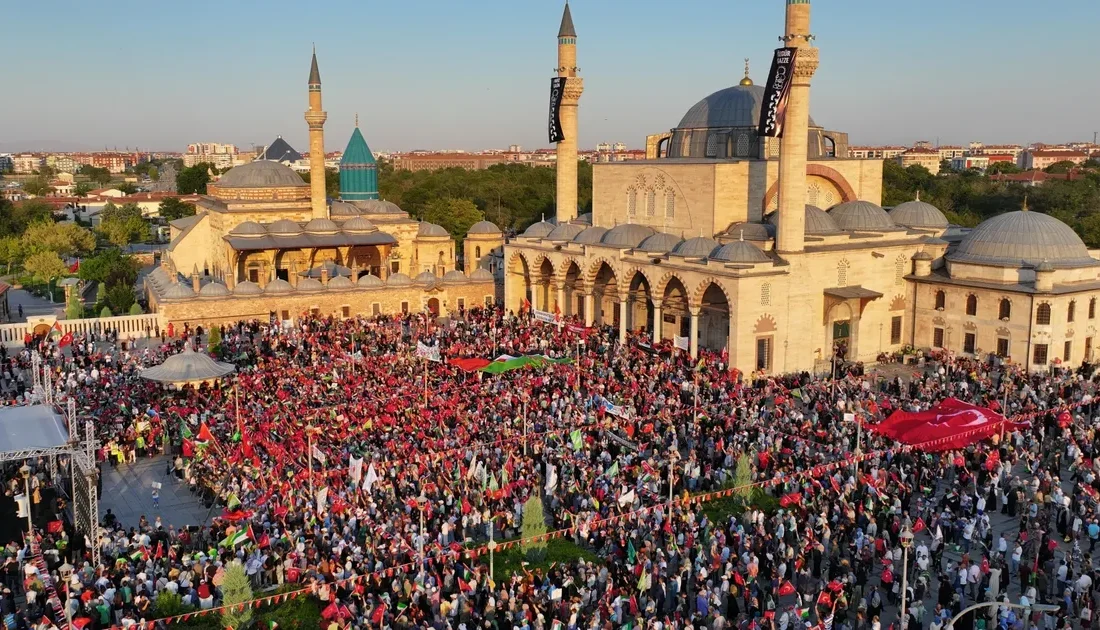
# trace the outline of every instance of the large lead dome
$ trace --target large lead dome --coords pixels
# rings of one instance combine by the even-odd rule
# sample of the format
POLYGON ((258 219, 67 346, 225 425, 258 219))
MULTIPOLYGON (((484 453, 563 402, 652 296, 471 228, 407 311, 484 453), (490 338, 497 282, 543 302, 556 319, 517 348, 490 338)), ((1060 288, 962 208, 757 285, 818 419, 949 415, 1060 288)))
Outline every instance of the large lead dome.
MULTIPOLYGON (((715 92, 699 101, 687 111, 676 129, 731 127, 757 128, 758 123, 764 95, 764 87, 755 85, 736 85, 715 92)), ((816 126, 811 117, 809 126, 816 126)))
POLYGON ((1065 268, 1089 266, 1099 264, 1090 255, 1083 241, 1068 225, 1049 215, 1025 210, 1004 213, 986 220, 967 234, 954 252, 947 254, 950 261, 1003 266, 1035 266, 1046 261, 1055 268, 1065 268))

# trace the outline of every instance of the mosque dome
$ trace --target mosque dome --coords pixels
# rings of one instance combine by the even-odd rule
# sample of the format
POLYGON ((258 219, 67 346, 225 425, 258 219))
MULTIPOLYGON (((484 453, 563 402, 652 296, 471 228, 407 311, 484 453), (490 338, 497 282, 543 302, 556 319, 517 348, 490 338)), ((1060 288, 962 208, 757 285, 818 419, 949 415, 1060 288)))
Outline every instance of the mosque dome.
POLYGON ((278 162, 263 160, 257 160, 249 163, 234 167, 222 175, 220 179, 212 184, 220 188, 263 188, 300 187, 306 185, 301 176, 290 168, 278 162))
POLYGON ((338 225, 329 219, 319 217, 311 220, 304 226, 305 232, 310 233, 330 234, 339 231, 338 225))
POLYGON ((585 229, 574 238, 574 242, 580 244, 588 244, 590 245, 599 244, 606 233, 608 228, 593 226, 585 229))
POLYGON ((604 234, 601 240, 602 244, 613 247, 626 248, 637 248, 644 240, 657 233, 652 228, 638 224, 628 223, 613 227, 604 234))
POLYGON ((592 224, 593 217, 591 212, 579 214, 573 221, 573 223, 582 224, 582 225, 591 226, 592 224))
POLYGON ((190 286, 181 282, 170 284, 170 286, 164 291, 163 298, 171 300, 178 299, 189 299, 195 297, 195 293, 190 286))
POLYGON ((366 274, 359 278, 356 284, 360 287, 379 287, 384 286, 383 281, 378 277, 371 274, 366 274))
POLYGON ((863 200, 856 200, 838 204, 829 210, 829 214, 841 230, 850 231, 873 231, 896 230, 897 226, 886 211, 879 205, 863 200))
MULTIPOLYGON (((764 101, 765 87, 751 84, 751 79, 748 85, 744 83, 717 91, 700 100, 687 111, 677 126, 678 129, 726 127, 758 128, 761 107, 764 101)), ((811 118, 809 122, 810 127, 816 126, 811 118)))
POLYGON ((258 237, 267 235, 268 231, 260 224, 254 221, 244 221, 230 230, 229 236, 252 237, 258 237))
POLYGON ((280 219, 268 225, 267 232, 270 234, 284 236, 290 236, 302 234, 302 227, 296 222, 286 219, 280 219))
POLYGON ((357 216, 345 222, 342 226, 342 230, 346 232, 370 232, 376 230, 374 224, 367 219, 361 216, 357 216))
POLYGON ((451 270, 444 274, 443 279, 442 279, 444 283, 458 283, 467 281, 467 277, 461 271, 455 270, 451 270))
POLYGON ((417 234, 417 237, 448 237, 449 233, 443 227, 433 223, 425 222, 420 222, 417 234))
POLYGON ((471 274, 469 279, 472 281, 495 281, 495 278, 492 273, 487 269, 479 267, 471 274))
POLYGON ((543 238, 549 235, 554 230, 556 226, 552 223, 545 221, 541 221, 530 225, 520 236, 532 238, 543 238))
POLYGON ((1005 266, 1036 266, 1047 261, 1056 268, 1068 268, 1090 266, 1100 264, 1091 257, 1083 241, 1069 226, 1052 216, 1041 213, 1023 210, 1004 213, 986 220, 970 231, 962 240, 956 249, 947 255, 950 261, 1005 266))
POLYGON ((355 285, 347 276, 337 276, 330 279, 326 287, 329 289, 337 289, 337 290, 353 288, 355 285))
POLYGON ((263 289, 255 282, 245 280, 237 283, 233 290, 233 295, 257 295, 263 293, 263 289))
POLYGON ((413 280, 414 283, 419 284, 428 285, 433 284, 438 281, 438 277, 430 271, 424 271, 417 275, 413 280))
MULTIPOLYGON (((810 235, 824 235, 837 234, 842 231, 832 216, 817 206, 807 204, 805 207, 805 234, 810 235)), ((778 226, 779 213, 776 211, 769 214, 765 219, 773 226, 778 226)))
POLYGON ((710 258, 714 260, 732 263, 755 264, 771 261, 767 255, 761 250, 750 242, 740 240, 725 244, 718 249, 710 258))
POLYGON ((412 284, 412 279, 406 274, 398 272, 390 275, 386 280, 386 284, 390 286, 407 286, 412 284))
POLYGON ((555 242, 561 242, 572 241, 578 235, 585 230, 585 226, 567 223, 559 225, 552 230, 545 238, 550 241, 555 242))
POLYGON ((666 233, 658 232, 644 240, 636 249, 651 253, 667 253, 672 251, 682 242, 682 238, 666 233))
POLYGON ((468 231, 468 234, 489 234, 498 235, 502 233, 501 229, 495 224, 486 220, 482 220, 472 225, 468 231))
POLYGON ((744 222, 736 222, 731 224, 724 232, 725 236, 752 241, 768 241, 775 237, 775 226, 770 223, 744 222))
POLYGON ((671 253, 675 255, 693 258, 706 258, 711 256, 721 246, 718 242, 711 238, 699 236, 686 240, 678 245, 671 253))
MULTIPOLYGON (((324 290, 325 286, 317 279, 307 277, 298 281, 297 288, 298 292, 314 292, 324 290)), ((270 289, 272 285, 268 284, 268 289, 270 289)))
POLYGON ((330 216, 345 217, 351 217, 358 216, 360 213, 359 209, 353 204, 347 201, 336 200, 330 203, 330 216))
POLYGON ((219 282, 210 282, 200 288, 199 296, 204 297, 222 297, 230 295, 230 292, 226 286, 219 282))
POLYGON ((392 214, 404 214, 404 211, 394 203, 386 200, 380 200, 375 206, 378 212, 392 214))
POLYGON ((296 289, 286 281, 280 278, 276 278, 270 282, 264 287, 263 292, 267 294, 280 294, 293 292, 296 289))
POLYGON ((919 199, 919 192, 915 200, 901 203, 887 213, 896 225, 912 228, 925 228, 934 229, 947 228, 949 223, 944 214, 936 207, 919 199))

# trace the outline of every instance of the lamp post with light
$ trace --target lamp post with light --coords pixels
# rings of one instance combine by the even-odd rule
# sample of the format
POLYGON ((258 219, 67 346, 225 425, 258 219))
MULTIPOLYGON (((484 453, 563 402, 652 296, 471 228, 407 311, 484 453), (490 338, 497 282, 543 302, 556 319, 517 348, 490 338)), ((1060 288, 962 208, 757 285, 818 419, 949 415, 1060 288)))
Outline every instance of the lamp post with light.
POLYGON ((906 621, 907 591, 908 553, 913 541, 914 536, 909 526, 906 526, 899 535, 900 541, 903 551, 903 570, 901 590, 901 600, 899 622, 899 627, 903 628, 908 625, 906 621))
POLYGON ((72 630, 72 614, 70 596, 69 583, 75 568, 66 561, 65 563, 58 568, 60 579, 65 596, 64 609, 66 624, 65 630, 72 630))

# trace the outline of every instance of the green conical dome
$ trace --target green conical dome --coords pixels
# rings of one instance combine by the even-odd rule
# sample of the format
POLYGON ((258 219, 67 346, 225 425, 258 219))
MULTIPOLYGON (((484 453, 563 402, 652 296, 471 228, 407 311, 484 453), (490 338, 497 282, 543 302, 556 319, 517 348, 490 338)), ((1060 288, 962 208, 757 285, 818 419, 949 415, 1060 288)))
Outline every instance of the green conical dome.
POLYGON ((349 200, 379 199, 377 180, 377 165, 372 153, 357 125, 352 134, 340 162, 340 199, 349 200))

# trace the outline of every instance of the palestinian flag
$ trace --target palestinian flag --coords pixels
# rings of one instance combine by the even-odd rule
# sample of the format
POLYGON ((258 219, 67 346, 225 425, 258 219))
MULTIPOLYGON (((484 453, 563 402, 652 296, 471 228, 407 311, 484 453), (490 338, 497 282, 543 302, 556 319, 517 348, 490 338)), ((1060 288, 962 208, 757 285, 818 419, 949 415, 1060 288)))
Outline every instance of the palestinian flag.
POLYGON ((227 547, 234 548, 239 544, 241 544, 249 540, 249 535, 247 531, 242 528, 237 530, 232 534, 228 536, 219 543, 219 547, 227 547))
POLYGON ((200 442, 210 442, 214 441, 214 437, 204 421, 200 426, 199 432, 196 439, 200 442))
POLYGON ((233 511, 241 507, 241 502, 235 493, 230 495, 229 499, 228 499, 226 508, 230 511, 233 511))
POLYGON ((278 623, 272 620, 267 621, 267 626, 268 630, 276 630, 278 627, 278 623))

